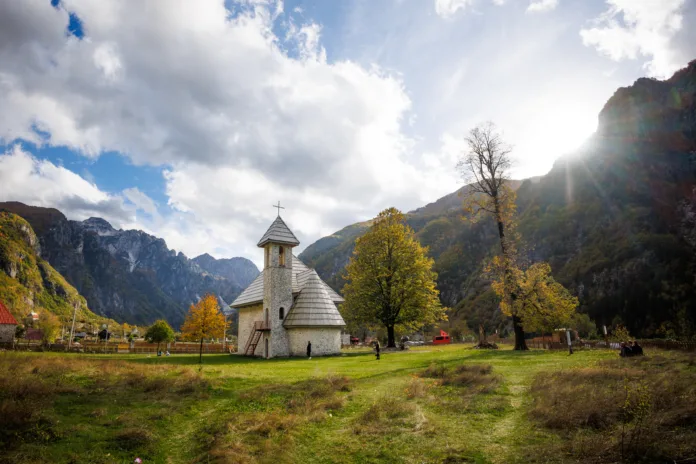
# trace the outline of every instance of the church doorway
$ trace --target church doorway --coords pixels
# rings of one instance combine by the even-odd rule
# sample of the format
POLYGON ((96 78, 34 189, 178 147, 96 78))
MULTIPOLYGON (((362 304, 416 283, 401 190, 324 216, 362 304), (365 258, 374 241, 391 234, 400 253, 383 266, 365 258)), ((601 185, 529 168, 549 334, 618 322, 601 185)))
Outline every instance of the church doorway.
POLYGON ((267 337, 265 340, 265 344, 264 357, 267 358, 269 357, 269 342, 267 337))

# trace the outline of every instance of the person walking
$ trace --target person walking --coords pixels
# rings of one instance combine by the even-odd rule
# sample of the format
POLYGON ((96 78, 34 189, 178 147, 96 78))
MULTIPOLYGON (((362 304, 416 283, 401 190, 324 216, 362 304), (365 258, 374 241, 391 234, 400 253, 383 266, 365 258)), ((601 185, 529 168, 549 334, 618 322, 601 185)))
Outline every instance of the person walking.
POLYGON ((311 341, 308 341, 307 350, 307 355, 308 359, 311 359, 311 352, 312 348, 311 341))
POLYGON ((378 340, 375 343, 375 350, 376 360, 380 360, 380 344, 378 340))

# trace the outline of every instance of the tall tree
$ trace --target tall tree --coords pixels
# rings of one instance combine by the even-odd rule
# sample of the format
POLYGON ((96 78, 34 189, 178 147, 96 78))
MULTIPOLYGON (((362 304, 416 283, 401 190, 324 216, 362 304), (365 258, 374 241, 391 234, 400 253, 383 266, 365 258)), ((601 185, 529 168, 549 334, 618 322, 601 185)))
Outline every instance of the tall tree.
MULTIPOLYGON (((551 332, 556 329, 565 327, 569 325, 578 305, 578 299, 572 295, 563 285, 555 281, 551 274, 551 267, 546 263, 535 263, 524 271, 516 268, 512 270, 517 285, 516 296, 515 300, 501 298, 501 310, 506 314, 515 314, 520 318, 524 329, 545 332, 551 332)), ((493 290, 503 298, 505 290, 504 278, 493 282, 493 290)))
POLYGON ((202 348, 204 339, 219 338, 224 336, 226 322, 223 314, 220 310, 217 299, 214 295, 208 294, 195 305, 191 305, 181 330, 185 338, 196 341, 200 340, 199 363, 202 363, 202 348))
POLYGON ((38 327, 42 333, 42 342, 45 344, 50 344, 54 342, 59 333, 61 324, 59 318, 45 309, 39 314, 38 327))
POLYGON ((515 193, 510 187, 511 148, 504 140, 493 123, 488 122, 473 128, 465 139, 467 149, 458 166, 464 180, 468 185, 464 207, 474 221, 484 214, 490 215, 496 224, 501 250, 501 258, 499 262, 502 266, 503 286, 501 298, 511 310, 509 314, 512 318, 515 336, 515 350, 527 350, 522 322, 516 310, 517 306, 514 302, 518 285, 515 280, 516 247, 511 228, 516 209, 515 200, 515 193))
POLYGON ((168 343, 174 340, 174 332, 170 325, 164 320, 158 320, 150 326, 147 330, 144 337, 149 343, 157 343, 157 350, 159 353, 160 343, 168 343))
POLYGON ((380 324, 386 326, 388 338, 387 347, 395 347, 395 327, 414 329, 446 319, 445 311, 441 306, 436 285, 437 274, 432 270, 433 260, 427 256, 427 249, 421 246, 415 237, 413 230, 405 224, 403 214, 395 208, 390 208, 381 212, 365 235, 357 239, 354 251, 346 270, 347 282, 343 288, 345 302, 342 307, 344 315, 349 323, 372 325, 380 324))

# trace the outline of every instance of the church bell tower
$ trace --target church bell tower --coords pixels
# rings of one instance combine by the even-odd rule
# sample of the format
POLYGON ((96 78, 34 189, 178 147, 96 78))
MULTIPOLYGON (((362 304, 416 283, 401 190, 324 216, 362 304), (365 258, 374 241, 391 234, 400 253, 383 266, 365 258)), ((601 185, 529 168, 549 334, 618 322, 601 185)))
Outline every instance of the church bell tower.
MULTIPOLYGON (((279 214, 257 245, 264 249, 264 268, 263 277, 264 281, 263 310, 264 321, 270 330, 264 333, 263 347, 266 357, 289 356, 290 352, 288 336, 283 324, 284 320, 293 304, 292 271, 293 258, 292 249, 300 243, 282 219, 279 214)), ((279 212, 282 207, 276 206, 279 212)))

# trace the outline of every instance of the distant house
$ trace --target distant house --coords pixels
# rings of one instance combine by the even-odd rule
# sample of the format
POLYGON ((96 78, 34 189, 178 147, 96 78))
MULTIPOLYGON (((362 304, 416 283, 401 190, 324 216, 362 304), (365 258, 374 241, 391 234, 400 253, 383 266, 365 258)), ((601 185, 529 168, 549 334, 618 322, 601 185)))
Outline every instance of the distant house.
POLYGON ((25 321, 28 326, 32 326, 33 324, 38 323, 39 318, 39 314, 37 312, 31 311, 26 317, 25 321))
POLYGON ((12 343, 14 340, 15 331, 17 326, 17 322, 8 309, 1 301, 0 304, 0 343, 12 343))

